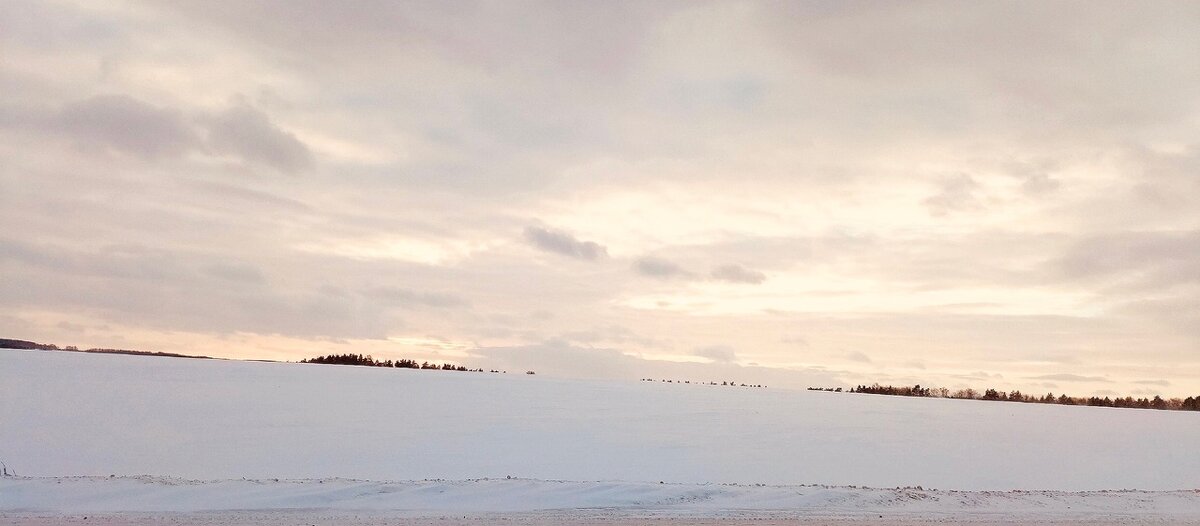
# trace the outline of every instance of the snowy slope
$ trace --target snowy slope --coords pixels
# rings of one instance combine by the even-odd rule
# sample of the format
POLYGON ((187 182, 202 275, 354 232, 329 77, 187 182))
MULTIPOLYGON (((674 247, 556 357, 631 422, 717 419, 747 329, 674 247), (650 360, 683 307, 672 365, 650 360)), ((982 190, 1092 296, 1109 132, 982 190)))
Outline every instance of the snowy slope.
POLYGON ((348 478, 378 480, 464 479, 514 477, 584 481, 900 486, 968 490, 1044 489, 1063 490, 1138 489, 1169 490, 1200 488, 1200 414, 1195 413, 918 399, 815 392, 650 383, 567 381, 528 375, 400 370, 300 364, 238 362, 56 352, 0 350, 0 459, 21 476, 150 475, 199 479, 348 478))

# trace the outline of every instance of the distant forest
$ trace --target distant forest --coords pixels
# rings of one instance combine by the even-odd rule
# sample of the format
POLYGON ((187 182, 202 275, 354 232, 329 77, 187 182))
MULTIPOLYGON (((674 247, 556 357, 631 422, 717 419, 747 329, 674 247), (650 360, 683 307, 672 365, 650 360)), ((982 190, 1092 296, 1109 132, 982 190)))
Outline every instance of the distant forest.
MULTIPOLYGON (((438 364, 426 362, 418 363, 414 360, 406 359, 378 361, 369 355, 355 354, 333 354, 314 358, 302 359, 299 363, 332 364, 377 367, 478 372, 507 373, 507 371, 495 370, 471 369, 464 366, 447 363, 438 364)), ((215 359, 210 357, 172 353, 121 349, 99 348, 80 349, 75 346, 60 346, 53 344, 46 344, 23 340, 0 338, 0 349, 41 350, 96 353, 207 359, 215 359)), ((532 376, 535 371, 530 370, 524 373, 532 376)), ((271 360, 250 360, 254 361, 273 361, 271 360)))
POLYGON ((97 353, 154 356, 205 359, 212 359, 211 357, 161 352, 105 348, 95 348, 81 349, 72 345, 61 347, 54 344, 43 344, 24 340, 0 338, 0 348, 28 350, 54 350, 74 352, 84 352, 97 353))
MULTIPOLYGON (((946 388, 929 388, 918 385, 912 386, 884 386, 876 383, 869 386, 861 385, 851 388, 845 392, 898 396, 967 399, 994 401, 1104 407, 1190 411, 1200 411, 1200 396, 1194 397, 1164 399, 1157 395, 1152 398, 1115 397, 1074 397, 1064 394, 1056 396, 1051 392, 1041 396, 1026 394, 1018 390, 1009 392, 987 389, 981 392, 969 388, 952 391, 946 388)), ((813 390, 843 392, 842 388, 819 388, 809 387, 813 390)))
MULTIPOLYGON (((419 364, 414 360, 406 359, 378 361, 369 355, 355 354, 324 355, 314 358, 300 360, 301 363, 332 364, 377 367, 459 371, 472 372, 506 373, 507 371, 494 370, 486 371, 482 368, 476 369, 471 369, 464 366, 447 363, 440 364, 425 362, 419 364)), ((532 371, 526 371, 526 374, 536 374, 532 371)))

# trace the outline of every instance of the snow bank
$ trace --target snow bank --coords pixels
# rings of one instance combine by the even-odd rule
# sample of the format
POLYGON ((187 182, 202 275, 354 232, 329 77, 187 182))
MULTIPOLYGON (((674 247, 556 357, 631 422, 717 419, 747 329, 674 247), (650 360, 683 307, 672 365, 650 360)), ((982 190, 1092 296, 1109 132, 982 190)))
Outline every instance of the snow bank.
MULTIPOLYGON (((1200 441, 1200 413, 902 398, 834 393, 631 382, 560 380, 529 375, 405 370, 299 364, 242 362, 56 352, 4 350, 0 352, 0 459, 22 476, 153 475, 201 479, 316 479, 334 477, 374 480, 471 479, 484 477, 649 482, 901 486, 969 490, 1049 489, 1056 490, 1122 489, 1175 490, 1200 487, 1200 457, 1193 446, 1200 441)), ((505 492, 517 485, 479 485, 505 492)))

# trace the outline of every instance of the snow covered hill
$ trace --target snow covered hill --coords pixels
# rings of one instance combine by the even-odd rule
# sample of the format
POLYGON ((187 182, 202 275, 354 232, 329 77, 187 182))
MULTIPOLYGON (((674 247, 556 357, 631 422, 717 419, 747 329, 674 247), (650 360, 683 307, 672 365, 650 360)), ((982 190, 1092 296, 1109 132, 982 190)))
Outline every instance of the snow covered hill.
POLYGON ((904 486, 961 490, 1182 490, 1200 487, 1200 414, 1194 413, 874 396, 853 394, 652 383, 563 380, 524 375, 182 359, 40 351, 0 350, 0 459, 22 477, 142 475, 196 479, 315 479, 337 477, 382 481, 521 477, 529 479, 641 483, 904 486))

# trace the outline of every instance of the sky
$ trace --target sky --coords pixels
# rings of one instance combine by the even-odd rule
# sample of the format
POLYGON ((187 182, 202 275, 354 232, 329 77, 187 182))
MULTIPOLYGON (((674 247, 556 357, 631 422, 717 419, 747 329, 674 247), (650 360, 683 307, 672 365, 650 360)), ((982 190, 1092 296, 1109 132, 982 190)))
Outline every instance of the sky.
POLYGON ((1200 393, 1200 36, 1200 2, 408 2, 240 1, 96 2, 6 0, 0 14, 0 338, 277 360, 350 352, 587 378, 723 380, 791 387, 894 383, 1094 395, 1185 396, 1200 393))

